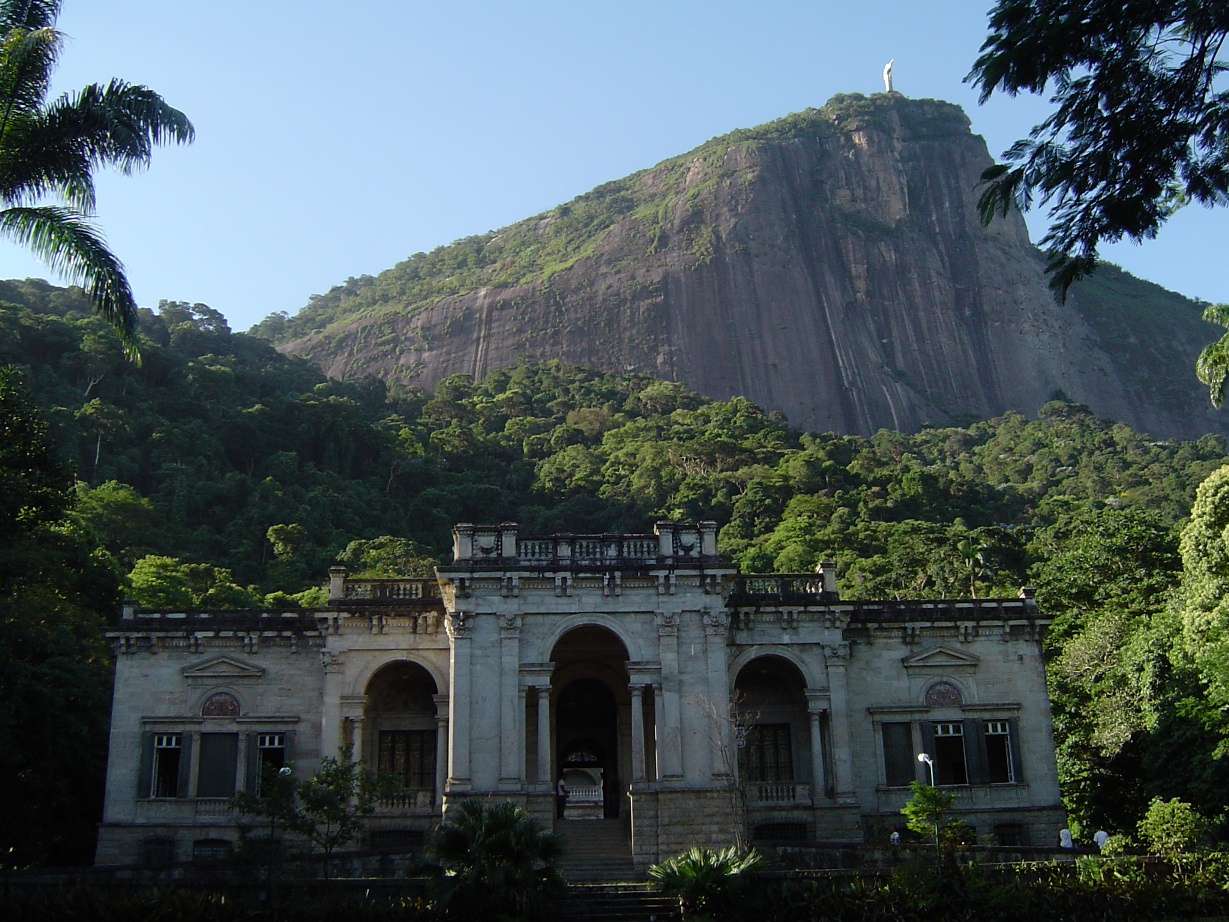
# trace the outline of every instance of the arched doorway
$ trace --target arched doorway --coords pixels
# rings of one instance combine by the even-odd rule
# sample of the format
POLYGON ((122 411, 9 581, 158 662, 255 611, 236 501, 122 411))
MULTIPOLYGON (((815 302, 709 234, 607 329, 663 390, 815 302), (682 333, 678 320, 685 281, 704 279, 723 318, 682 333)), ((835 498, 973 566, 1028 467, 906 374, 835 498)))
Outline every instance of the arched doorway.
POLYGON ((796 666, 783 657, 768 655, 753 659, 740 670, 735 681, 736 736, 739 748, 739 773, 751 803, 791 802, 800 799, 799 784, 811 781, 810 730, 805 692, 806 682, 796 666))
POLYGON ((630 745, 627 715, 630 711, 626 646, 610 629, 589 624, 569 631, 557 642, 552 652, 556 765, 554 775, 585 796, 569 800, 570 817, 618 818, 625 812, 623 789, 630 774, 630 745))
POLYGON ((427 808, 434 804, 436 787, 437 713, 434 697, 438 691, 434 678, 423 666, 409 661, 400 661, 383 666, 367 684, 364 717, 364 760, 378 771, 396 778, 402 788, 396 799, 405 807, 427 808))

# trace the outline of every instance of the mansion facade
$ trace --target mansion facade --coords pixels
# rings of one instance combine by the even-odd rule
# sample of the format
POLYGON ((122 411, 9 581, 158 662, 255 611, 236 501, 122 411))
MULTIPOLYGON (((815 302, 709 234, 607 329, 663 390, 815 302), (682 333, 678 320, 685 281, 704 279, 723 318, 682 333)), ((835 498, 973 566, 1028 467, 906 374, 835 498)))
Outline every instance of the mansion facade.
POLYGON ((491 797, 519 802, 549 827, 556 822, 555 787, 561 778, 568 787, 566 821, 586 819, 620 829, 637 867, 643 868, 694 844, 729 845, 740 828, 754 842, 783 845, 885 843, 914 780, 935 782, 956 795, 955 811, 983 837, 1008 845, 1051 845, 1064 825, 1040 642, 1047 624, 1026 589, 1019 598, 916 601, 842 601, 831 563, 807 575, 743 575, 716 554, 716 525, 659 522, 652 533, 521 537, 515 524, 455 527, 454 560, 429 579, 353 579, 333 568, 327 607, 301 611, 155 612, 127 606, 112 637, 116 666, 106 798, 96 863, 121 864, 219 857, 235 847, 246 821, 232 807, 237 791, 255 791, 263 770, 286 767, 307 778, 323 758, 347 752, 399 780, 366 823, 362 845, 413 846, 463 797, 491 797))

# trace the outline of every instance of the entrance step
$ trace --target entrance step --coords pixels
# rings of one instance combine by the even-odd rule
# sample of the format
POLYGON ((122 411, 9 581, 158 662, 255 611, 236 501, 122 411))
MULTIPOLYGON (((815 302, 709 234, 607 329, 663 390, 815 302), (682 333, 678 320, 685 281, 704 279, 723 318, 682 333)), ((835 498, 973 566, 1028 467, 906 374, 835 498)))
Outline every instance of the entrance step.
POLYGON ((571 884, 568 888, 568 895, 559 915, 564 922, 675 922, 680 918, 677 900, 664 895, 659 891, 647 889, 645 885, 611 884, 571 884))
POLYGON ((629 832, 619 820, 565 820, 556 821, 555 830, 565 841, 565 854, 558 866, 567 882, 610 882, 641 880, 633 865, 629 832))

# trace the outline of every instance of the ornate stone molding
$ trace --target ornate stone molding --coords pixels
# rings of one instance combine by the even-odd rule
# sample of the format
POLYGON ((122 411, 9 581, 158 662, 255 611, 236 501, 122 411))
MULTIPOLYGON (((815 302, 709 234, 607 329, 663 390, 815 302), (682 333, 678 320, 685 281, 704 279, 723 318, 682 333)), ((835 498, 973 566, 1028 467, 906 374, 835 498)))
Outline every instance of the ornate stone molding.
POLYGON ((452 640, 467 639, 472 635, 472 621, 474 617, 473 613, 459 611, 446 614, 445 624, 448 635, 452 640))

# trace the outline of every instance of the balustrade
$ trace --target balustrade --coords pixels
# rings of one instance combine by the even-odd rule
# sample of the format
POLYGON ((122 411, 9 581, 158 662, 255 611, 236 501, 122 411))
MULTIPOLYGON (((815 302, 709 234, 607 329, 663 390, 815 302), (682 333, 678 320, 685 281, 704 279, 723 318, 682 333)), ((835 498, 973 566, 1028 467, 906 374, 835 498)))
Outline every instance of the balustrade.
POLYGON ((359 580, 347 579, 345 585, 345 599, 381 601, 386 600, 400 601, 413 600, 436 599, 440 597, 439 585, 435 579, 381 579, 359 580))
POLYGON ((789 781, 787 782, 763 782, 751 784, 749 792, 751 798, 754 802, 762 804, 800 803, 810 801, 809 784, 789 781))
POLYGON ((435 791, 428 789, 408 789, 394 792, 380 798, 377 802, 377 812, 430 812, 434 809, 435 801, 435 791))

